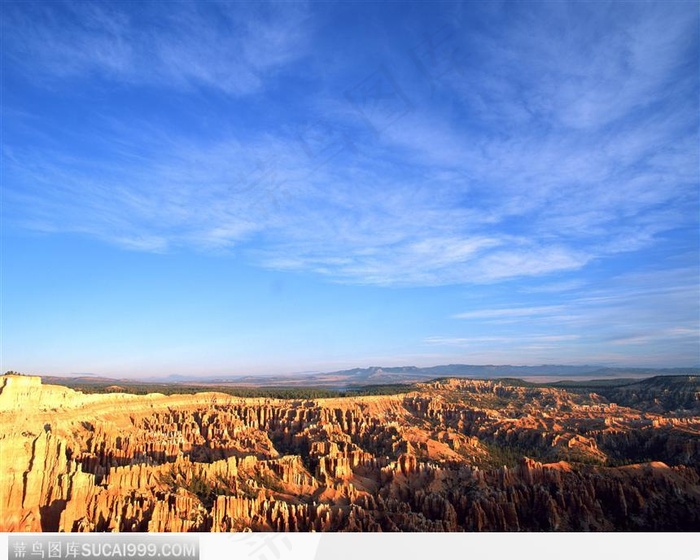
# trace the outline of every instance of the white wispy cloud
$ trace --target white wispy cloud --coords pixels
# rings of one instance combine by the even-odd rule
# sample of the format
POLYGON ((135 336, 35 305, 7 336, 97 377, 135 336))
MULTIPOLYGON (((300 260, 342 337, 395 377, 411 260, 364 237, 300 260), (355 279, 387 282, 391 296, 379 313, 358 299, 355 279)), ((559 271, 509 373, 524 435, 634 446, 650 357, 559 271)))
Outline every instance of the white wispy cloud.
POLYGON ((559 282, 543 283, 536 286, 531 286, 524 289, 523 291, 527 293, 556 293, 567 292, 580 289, 586 285, 585 281, 581 279, 577 279, 575 280, 571 280, 559 282))
POLYGON ((639 334, 610 339, 610 343, 614 345, 626 346, 627 345, 639 345, 658 344, 659 340, 663 340, 684 341, 692 343, 699 344, 700 338, 700 329, 696 328, 691 328, 675 327, 665 329, 655 330, 651 330, 643 334, 639 334))
POLYGON ((527 318, 539 315, 550 315, 563 311, 565 307, 561 305, 551 306, 526 307, 490 309, 485 309, 461 313, 452 316, 458 319, 492 319, 527 318))
POLYGON ((532 346, 537 343, 541 344, 541 348, 545 347, 547 343, 558 343, 577 340, 581 338, 581 335, 570 334, 568 335, 530 335, 496 336, 453 337, 428 337, 423 342, 430 345, 449 346, 468 347, 494 343, 514 348, 522 346, 532 346))
POLYGON ((249 4, 224 2, 178 2, 169 4, 167 12, 145 3, 139 10, 128 10, 129 5, 116 3, 52 2, 45 4, 26 3, 9 6, 3 21, 5 55, 21 62, 29 57, 34 80, 55 86, 58 79, 79 78, 95 74, 105 79, 128 84, 183 88, 206 87, 236 95, 250 94, 259 91, 270 74, 304 55, 308 47, 308 10, 305 3, 275 4, 273 10, 268 3, 249 4))
MULTIPOLYGON (((514 278, 574 272, 617 254, 657 246, 666 232, 694 226, 698 184, 697 132, 687 125, 693 81, 674 80, 697 31, 685 10, 641 6, 629 19, 612 6, 610 19, 593 9, 593 21, 582 19, 577 6, 547 6, 498 31, 467 38, 460 46, 484 57, 482 63, 433 86, 431 92, 451 98, 451 111, 422 94, 414 79, 396 70, 394 79, 411 103, 410 111, 374 136, 359 133, 364 120, 341 93, 356 81, 341 84, 330 103, 311 101, 323 126, 356 135, 355 152, 344 148, 325 167, 307 153, 290 126, 272 130, 222 134, 223 139, 203 141, 173 132, 150 140, 141 128, 149 123, 108 123, 97 134, 108 147, 108 157, 68 156, 58 147, 53 151, 14 149, 8 159, 7 196, 22 224, 46 230, 82 232, 139 251, 236 249, 263 267, 310 270, 336 281, 380 285, 434 285, 495 282, 514 278), (571 31, 563 36, 551 31, 561 26, 571 31)), ((270 11, 233 4, 176 4, 159 26, 137 26, 137 16, 114 5, 60 4, 73 15, 69 29, 59 29, 53 7, 11 12, 5 23, 10 58, 29 57, 55 81, 93 73, 130 85, 160 85, 174 90, 203 87, 237 95, 258 92, 277 69, 308 54, 309 9, 303 5, 285 5, 270 11)), ((139 17, 154 18, 159 14, 147 10, 139 17)))
POLYGON ((572 356, 572 351, 567 342, 576 340, 576 351, 583 356, 598 354, 605 349, 608 360, 612 363, 629 363, 639 358, 639 349, 642 345, 652 363, 658 365, 673 360, 675 356, 685 356, 692 366, 700 355, 700 331, 698 331, 700 271, 695 266, 678 266, 621 274, 609 279, 604 286, 580 288, 572 292, 547 293, 557 304, 525 307, 478 309, 453 316, 466 322, 464 328, 475 336, 433 336, 427 342, 469 346, 502 343, 524 344, 534 343, 551 345, 551 350, 572 356))

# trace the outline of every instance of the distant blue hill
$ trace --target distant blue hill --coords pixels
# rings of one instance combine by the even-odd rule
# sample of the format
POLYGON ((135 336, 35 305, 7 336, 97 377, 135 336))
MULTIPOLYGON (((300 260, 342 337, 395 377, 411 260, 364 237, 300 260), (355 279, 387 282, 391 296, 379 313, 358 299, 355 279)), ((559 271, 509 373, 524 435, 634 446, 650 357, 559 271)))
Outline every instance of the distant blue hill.
POLYGON ((88 374, 75 375, 66 377, 43 376, 46 383, 58 382, 62 379, 69 379, 74 383, 78 382, 99 385, 119 383, 190 384, 195 385, 228 385, 258 387, 310 387, 343 388, 357 386, 410 383, 446 377, 462 377, 488 379, 499 378, 517 378, 544 381, 635 378, 640 378, 664 375, 700 375, 700 367, 686 368, 640 368, 602 367, 598 365, 587 365, 577 366, 548 364, 535 366, 450 364, 427 367, 406 366, 392 367, 375 366, 328 372, 309 372, 281 375, 243 375, 221 376, 186 375, 179 374, 157 377, 153 376, 138 378, 111 378, 88 374))
POLYGON ((407 383, 443 377, 498 378, 510 377, 521 378, 566 378, 581 379, 631 377, 644 377, 660 375, 700 375, 700 368, 613 368, 596 365, 573 366, 567 365, 516 366, 508 365, 479 365, 451 364, 428 367, 405 366, 395 367, 381 367, 377 366, 319 373, 271 376, 232 376, 203 379, 192 378, 191 381, 210 383, 233 383, 256 385, 286 385, 340 387, 360 384, 365 385, 395 383, 407 383))

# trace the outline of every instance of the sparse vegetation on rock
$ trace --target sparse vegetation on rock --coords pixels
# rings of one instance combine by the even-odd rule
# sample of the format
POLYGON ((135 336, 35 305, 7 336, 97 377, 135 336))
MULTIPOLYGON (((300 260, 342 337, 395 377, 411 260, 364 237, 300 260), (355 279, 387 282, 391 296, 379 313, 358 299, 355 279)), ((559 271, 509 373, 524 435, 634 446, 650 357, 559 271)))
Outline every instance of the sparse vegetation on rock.
POLYGON ((412 391, 386 395, 313 398, 294 392, 294 398, 242 397, 221 393, 135 395, 122 393, 90 394, 40 383, 39 377, 5 377, 0 387, 0 453, 4 461, 0 477, 1 530, 10 531, 469 531, 700 530, 700 418, 696 415, 697 379, 648 381, 637 387, 606 387, 605 395, 582 387, 566 388, 508 381, 443 379, 410 387, 412 391))

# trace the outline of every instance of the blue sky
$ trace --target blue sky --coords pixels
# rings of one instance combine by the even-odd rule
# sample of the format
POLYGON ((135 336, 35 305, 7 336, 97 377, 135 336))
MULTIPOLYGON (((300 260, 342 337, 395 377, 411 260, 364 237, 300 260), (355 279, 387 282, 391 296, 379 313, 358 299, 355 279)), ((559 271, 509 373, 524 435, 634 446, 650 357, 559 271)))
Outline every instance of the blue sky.
POLYGON ((2 15, 2 368, 50 375, 83 372, 111 375, 282 373, 374 365, 497 364, 589 364, 674 367, 700 364, 698 85, 698 14, 695 2, 269 3, 5 2, 2 15))

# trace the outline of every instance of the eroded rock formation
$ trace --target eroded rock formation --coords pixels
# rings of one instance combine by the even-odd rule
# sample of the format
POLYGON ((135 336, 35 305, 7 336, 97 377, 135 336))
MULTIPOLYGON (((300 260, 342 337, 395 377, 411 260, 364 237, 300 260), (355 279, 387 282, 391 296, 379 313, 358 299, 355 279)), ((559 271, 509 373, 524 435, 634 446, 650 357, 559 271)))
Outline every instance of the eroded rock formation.
POLYGON ((446 380, 424 384, 414 393, 390 396, 305 400, 243 399, 217 393, 136 396, 117 393, 88 395, 62 387, 42 385, 38 377, 4 376, 0 379, 0 531, 325 531, 700 530, 700 419, 691 412, 661 413, 622 407, 596 394, 582 396, 559 389, 524 387, 497 381, 446 380))

